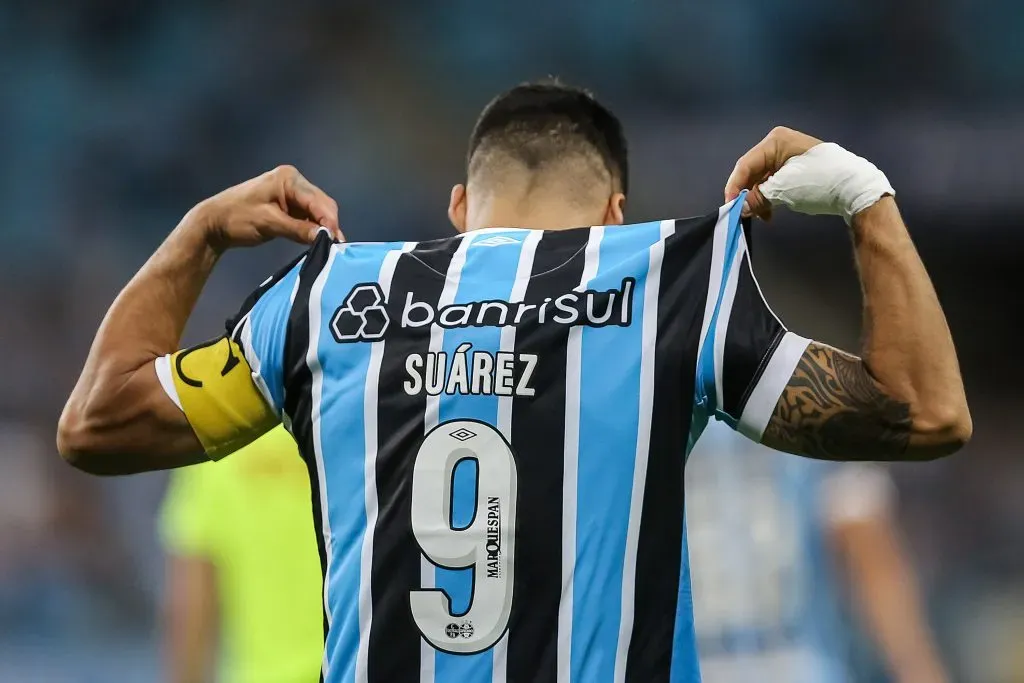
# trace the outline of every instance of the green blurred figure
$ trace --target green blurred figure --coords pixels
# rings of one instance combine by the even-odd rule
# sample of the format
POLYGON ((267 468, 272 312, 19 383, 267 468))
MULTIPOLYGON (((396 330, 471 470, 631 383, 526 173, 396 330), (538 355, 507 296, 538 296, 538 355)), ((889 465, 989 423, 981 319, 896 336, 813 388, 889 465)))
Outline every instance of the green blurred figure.
POLYGON ((322 579, 312 520, 308 475, 290 434, 279 426, 229 458, 175 471, 162 509, 161 534, 167 557, 165 600, 165 657, 168 683, 308 683, 319 679, 323 647, 322 579))

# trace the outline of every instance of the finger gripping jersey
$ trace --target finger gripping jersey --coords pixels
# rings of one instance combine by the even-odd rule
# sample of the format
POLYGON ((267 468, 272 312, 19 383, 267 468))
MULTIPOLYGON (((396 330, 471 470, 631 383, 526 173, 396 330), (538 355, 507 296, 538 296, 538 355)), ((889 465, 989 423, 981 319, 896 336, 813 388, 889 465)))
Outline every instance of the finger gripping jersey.
POLYGON ((325 577, 326 681, 481 683, 505 681, 698 681, 683 515, 683 470, 688 450, 712 415, 758 438, 803 348, 766 307, 750 269, 737 202, 704 218, 549 232, 496 228, 423 243, 334 244, 323 234, 300 262, 267 282, 231 326, 261 395, 292 431, 309 466, 325 577))

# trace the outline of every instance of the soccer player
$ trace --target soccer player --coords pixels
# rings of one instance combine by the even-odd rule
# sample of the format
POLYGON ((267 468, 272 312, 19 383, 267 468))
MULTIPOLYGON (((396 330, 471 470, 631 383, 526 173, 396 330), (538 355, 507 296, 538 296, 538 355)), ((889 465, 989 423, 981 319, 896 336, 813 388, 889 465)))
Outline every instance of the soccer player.
POLYGON ((697 639, 703 674, 714 683, 743 683, 757 679, 793 683, 866 683, 876 667, 875 658, 866 656, 859 633, 869 638, 895 683, 944 683, 948 681, 929 630, 911 567, 896 529, 894 485, 882 467, 874 463, 833 463, 788 457, 747 440, 721 423, 709 424, 693 451, 687 467, 687 521, 697 639))
POLYGON ((167 555, 165 587, 165 650, 167 683, 305 683, 316 680, 321 666, 323 639, 320 567, 309 505, 310 496, 308 476, 292 437, 279 426, 239 451, 234 458, 175 470, 162 508, 161 534, 167 555))
POLYGON ((292 168, 282 167, 197 204, 118 297, 104 320, 57 429, 59 450, 74 466, 98 474, 127 473, 223 457, 282 421, 294 435, 310 472, 325 580, 325 680, 460 683, 503 681, 697 681, 697 668, 683 518, 683 470, 686 454, 711 417, 774 448, 820 458, 929 459, 954 452, 970 437, 971 422, 952 340, 937 298, 880 170, 840 147, 788 129, 777 129, 740 159, 726 185, 726 205, 704 217, 621 226, 628 181, 626 143, 619 121, 589 94, 553 82, 516 87, 487 105, 470 138, 466 184, 453 187, 449 210, 456 237, 417 243, 341 243, 336 204, 292 168), (764 302, 752 273, 742 227, 743 213, 766 217, 772 205, 843 216, 850 224, 864 292, 867 335, 861 358, 788 332, 764 302), (278 236, 311 244, 306 252, 262 284, 228 323, 226 334, 200 347, 177 351, 181 332, 207 277, 224 249, 257 244, 278 236))

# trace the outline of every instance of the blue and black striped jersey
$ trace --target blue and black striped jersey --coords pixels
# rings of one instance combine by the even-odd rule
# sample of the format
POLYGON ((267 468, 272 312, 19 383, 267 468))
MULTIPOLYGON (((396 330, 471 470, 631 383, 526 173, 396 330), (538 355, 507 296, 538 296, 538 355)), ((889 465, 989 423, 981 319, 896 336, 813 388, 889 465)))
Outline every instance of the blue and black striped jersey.
POLYGON ((808 341, 788 332, 765 304, 752 273, 737 201, 703 218, 555 231, 488 229, 440 240, 415 243, 332 243, 325 232, 299 261, 262 285, 230 326, 263 396, 294 434, 310 472, 323 566, 326 640, 324 676, 329 683, 475 683, 571 681, 698 681, 683 511, 683 472, 687 454, 709 419, 716 416, 748 436, 759 438, 808 341))

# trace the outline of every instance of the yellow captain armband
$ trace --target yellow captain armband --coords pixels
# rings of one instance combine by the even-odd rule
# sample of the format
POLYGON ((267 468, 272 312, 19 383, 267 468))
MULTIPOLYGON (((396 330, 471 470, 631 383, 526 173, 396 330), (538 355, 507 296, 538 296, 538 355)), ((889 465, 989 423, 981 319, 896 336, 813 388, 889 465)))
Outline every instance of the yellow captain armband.
POLYGON ((217 460, 247 445, 280 423, 279 418, 256 386, 252 371, 239 345, 228 337, 223 337, 158 359, 156 370, 161 383, 168 394, 182 410, 210 459, 217 460))

